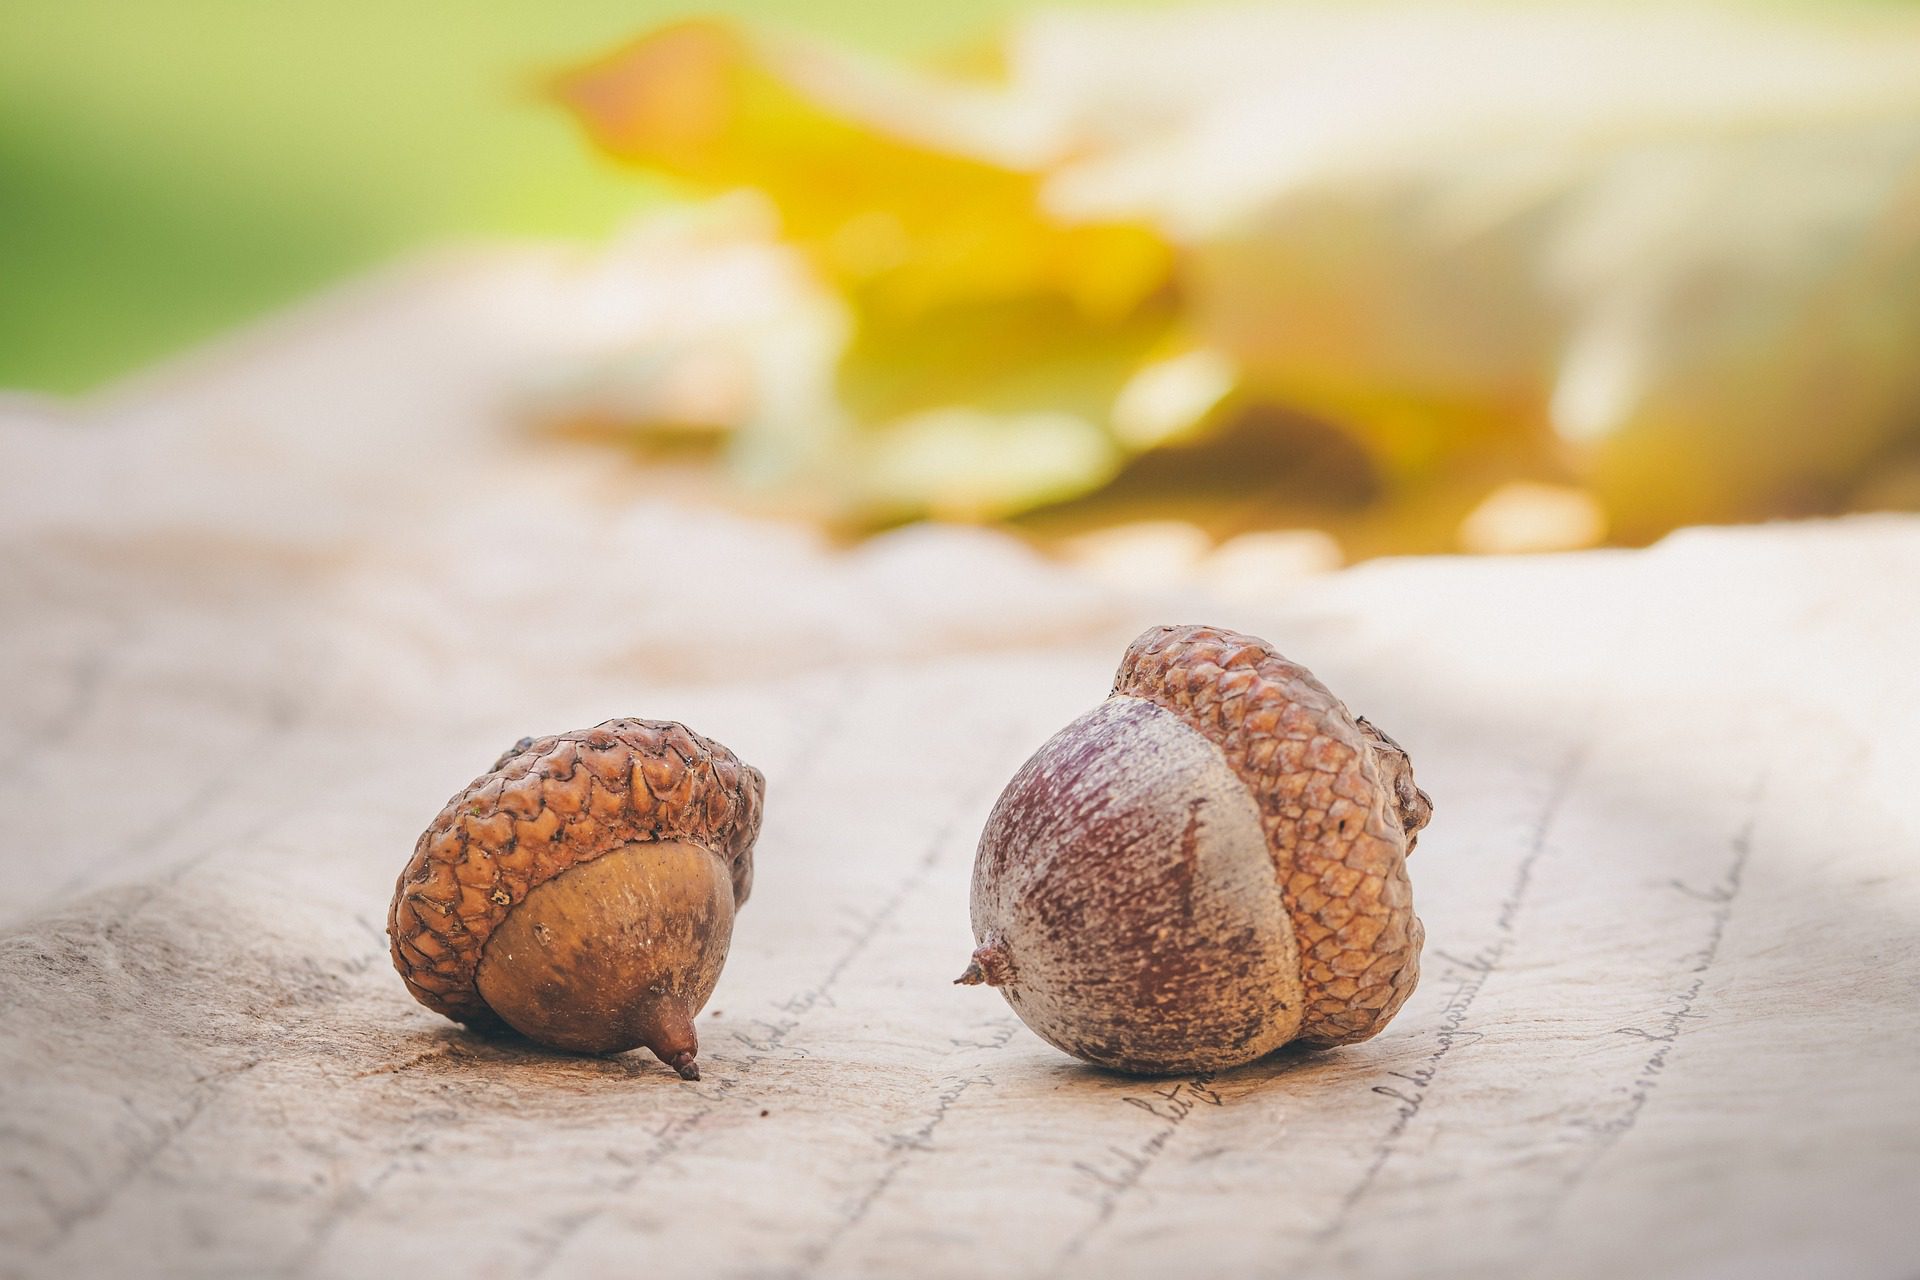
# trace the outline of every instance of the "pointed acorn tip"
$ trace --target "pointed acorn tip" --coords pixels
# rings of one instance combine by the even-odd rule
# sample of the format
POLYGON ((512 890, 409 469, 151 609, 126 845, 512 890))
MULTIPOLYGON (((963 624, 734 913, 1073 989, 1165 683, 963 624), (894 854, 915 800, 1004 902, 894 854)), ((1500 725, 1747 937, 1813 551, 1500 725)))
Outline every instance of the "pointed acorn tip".
POLYGON ((686 1050, 667 1059, 667 1065, 673 1068, 683 1080, 696 1081, 700 1080, 700 1072, 693 1052, 686 1050))
POLYGON ((955 981, 955 985, 986 985, 998 987, 1009 981, 1013 975, 1009 956, 997 938, 990 935, 988 940, 973 951, 967 970, 955 981))

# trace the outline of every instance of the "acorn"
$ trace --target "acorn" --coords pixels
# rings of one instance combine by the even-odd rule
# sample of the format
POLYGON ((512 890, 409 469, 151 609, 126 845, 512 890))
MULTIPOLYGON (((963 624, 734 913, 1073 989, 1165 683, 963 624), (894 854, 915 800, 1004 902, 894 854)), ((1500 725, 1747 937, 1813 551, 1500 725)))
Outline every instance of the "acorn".
POLYGON ((1414 913, 1405 862, 1432 811, 1399 744, 1347 708, 1308 671, 1254 637, 1206 626, 1162 626, 1142 634, 1126 651, 1108 700, 1051 738, 1017 773, 993 807, 978 847, 970 897, 976 949, 959 983, 997 986, 1024 1022, 1049 1043, 1092 1064, 1145 1075, 1220 1070, 1254 1061, 1291 1042, 1324 1047, 1363 1041, 1381 1031, 1415 987, 1423 930, 1414 913))
POLYGON ((481 776, 451 799, 420 838, 397 883, 387 925, 394 964, 417 1001, 481 1033, 513 1030, 542 1045, 587 1054, 614 1054, 645 1045, 688 1081, 699 1078, 694 1020, 717 983, 728 950, 735 912, 748 898, 765 778, 723 746, 674 722, 615 718, 591 729, 520 741, 481 776))

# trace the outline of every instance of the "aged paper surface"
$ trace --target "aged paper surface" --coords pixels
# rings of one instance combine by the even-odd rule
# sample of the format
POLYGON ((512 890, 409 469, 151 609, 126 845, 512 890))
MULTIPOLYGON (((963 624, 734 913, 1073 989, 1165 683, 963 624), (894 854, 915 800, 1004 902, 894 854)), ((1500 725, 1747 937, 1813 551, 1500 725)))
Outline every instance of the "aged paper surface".
POLYGON ((509 401, 523 364, 563 343, 570 282, 532 258, 446 265, 342 298, 63 423, 22 405, 0 421, 6 894, 0 897, 0 1273, 23 1276, 275 1275, 1078 1276, 1240 1275, 1907 1276, 1920 1259, 1920 804, 1920 522, 1893 519, 1682 535, 1650 551, 1548 559, 1380 563, 1231 600, 1168 578, 1132 587, 1081 576, 992 533, 917 529, 839 550, 798 529, 724 513, 611 456, 515 443, 509 401), (971 948, 965 897, 974 839, 999 786, 1047 735, 1103 696, 1122 645, 1148 623, 1206 620, 1262 633, 1405 743, 1437 811, 1410 866, 1428 938, 1422 987, 1383 1036, 1334 1053, 1293 1053, 1216 1077, 1139 1081, 1084 1069, 1029 1034, 992 991, 949 986, 971 948), (390 967, 381 926, 394 875, 437 807, 516 738, 624 714, 679 718, 731 745, 770 778, 756 887, 701 1033, 704 1080, 683 1084, 646 1055, 576 1060, 471 1037, 411 1002, 390 967))

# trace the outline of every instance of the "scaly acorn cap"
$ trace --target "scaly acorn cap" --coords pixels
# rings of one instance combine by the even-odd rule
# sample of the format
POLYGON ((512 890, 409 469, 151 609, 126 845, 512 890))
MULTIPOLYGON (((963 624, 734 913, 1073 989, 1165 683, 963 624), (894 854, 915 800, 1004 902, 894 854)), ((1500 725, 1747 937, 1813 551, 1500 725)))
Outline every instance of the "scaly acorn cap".
POLYGON ((522 741, 448 802, 421 837, 398 880, 388 923, 393 962, 414 997, 430 1009, 482 1031, 504 1028, 476 988, 476 970, 491 932, 530 891, 567 870, 636 842, 680 840, 702 847, 720 859, 729 870, 736 907, 745 903, 752 885, 752 850, 760 825, 765 778, 723 746, 675 722, 616 718, 593 728, 522 741))
POLYGON ((1300 1041, 1326 1047, 1365 1040, 1383 1028, 1415 988, 1424 930, 1414 912, 1405 861, 1432 812, 1429 798, 1414 784, 1409 759, 1396 742, 1350 711, 1311 674, 1255 637, 1208 626, 1159 626, 1130 644, 1116 675, 1112 693, 1145 700, 1176 715, 1215 744, 1256 802, 1299 950, 1305 999, 1300 1041))

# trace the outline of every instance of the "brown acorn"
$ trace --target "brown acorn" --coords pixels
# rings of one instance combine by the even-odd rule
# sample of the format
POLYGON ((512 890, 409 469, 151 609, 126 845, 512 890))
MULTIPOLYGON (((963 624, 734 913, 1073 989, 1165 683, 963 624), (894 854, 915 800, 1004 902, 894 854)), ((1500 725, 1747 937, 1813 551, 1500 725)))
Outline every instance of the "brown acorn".
POLYGON ((978 847, 970 902, 977 949, 959 983, 996 985, 1029 1027, 1058 1048, 1098 1065, 1147 1075, 1221 1069, 1251 1062, 1294 1040, 1325 1047, 1364 1040, 1382 1029, 1415 987, 1422 936, 1404 863, 1432 809, 1401 747, 1347 708, 1308 672, 1256 638, 1210 627, 1168 627, 1150 629, 1128 648, 1108 700, 1049 740, 1016 774, 993 809, 978 847))
POLYGON ((595 728, 522 741, 449 802, 421 837, 397 884, 387 926, 395 965, 416 1000, 478 1031, 513 1029, 541 1044, 581 1053, 613 1054, 644 1045, 686 1079, 697 1079, 695 1017, 714 989, 727 953, 735 911, 749 896, 765 779, 721 745, 673 722, 616 718, 595 728))

